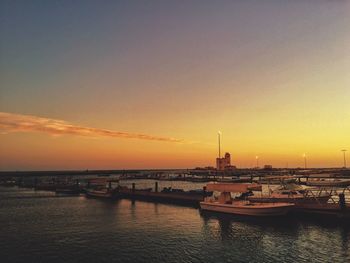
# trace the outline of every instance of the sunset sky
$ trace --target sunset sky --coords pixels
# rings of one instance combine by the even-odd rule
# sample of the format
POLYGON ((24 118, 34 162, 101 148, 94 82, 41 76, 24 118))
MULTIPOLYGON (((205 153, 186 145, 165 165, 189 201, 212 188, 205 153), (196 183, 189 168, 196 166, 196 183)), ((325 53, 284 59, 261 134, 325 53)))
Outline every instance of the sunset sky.
POLYGON ((233 165, 240 167, 251 167, 255 165, 255 156, 259 155, 260 165, 270 164, 276 167, 303 167, 303 156, 306 152, 309 167, 338 167, 343 165, 342 149, 348 149, 348 161, 350 165, 350 1, 309 0, 305 1, 250 0, 222 1, 27 1, 2 1, 0 6, 0 170, 96 169, 151 168, 190 168, 198 166, 214 166, 217 155, 217 131, 222 131, 222 149, 231 153, 233 165))

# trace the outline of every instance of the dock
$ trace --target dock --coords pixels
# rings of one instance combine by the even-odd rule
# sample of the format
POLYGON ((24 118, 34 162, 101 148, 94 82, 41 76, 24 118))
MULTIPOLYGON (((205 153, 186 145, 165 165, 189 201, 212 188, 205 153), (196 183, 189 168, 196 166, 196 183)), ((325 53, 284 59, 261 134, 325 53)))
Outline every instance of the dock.
MULTIPOLYGON (((22 176, 16 177, 8 176, 1 179, 0 185, 4 187, 17 187, 30 188, 39 191, 53 191, 57 194, 69 196, 84 194, 88 189, 91 190, 104 188, 111 192, 102 197, 106 199, 125 199, 174 204, 179 204, 194 207, 199 207, 199 203, 207 196, 211 194, 205 188, 187 191, 180 189, 167 188, 159 189, 159 184, 162 180, 154 179, 159 177, 153 174, 145 179, 157 180, 153 187, 145 189, 136 187, 137 180, 131 183, 127 183, 130 187, 120 187, 119 181, 124 182, 125 177, 118 177, 103 173, 103 175, 97 175, 87 179, 79 177, 81 174, 68 177, 58 176, 50 176, 28 177, 22 176), (117 182, 118 187, 114 186, 117 182)), ((216 181, 224 183, 232 183, 245 182, 250 183, 254 182, 272 184, 280 181, 280 177, 285 181, 294 180, 298 184, 303 184, 308 180, 313 179, 326 180, 334 178, 337 179, 349 179, 348 172, 331 175, 323 174, 315 171, 312 173, 307 173, 295 175, 275 176, 271 176, 263 172, 259 174, 243 175, 238 178, 224 177, 209 177, 198 178, 193 176, 189 177, 175 177, 175 181, 186 178, 185 181, 201 182, 216 181)), ((350 191, 349 187, 343 189, 347 191, 346 195, 340 189, 336 190, 332 187, 314 187, 315 191, 330 191, 334 197, 331 201, 325 204, 319 204, 307 205, 294 211, 298 214, 329 216, 333 218, 350 218, 350 191)), ((135 179, 129 175, 128 179, 135 179)), ((144 174, 137 178, 144 178, 144 174)), ((315 198, 317 198, 317 193, 315 193, 315 198)), ((165 180, 171 180, 170 177, 165 180)))
POLYGON ((132 188, 122 187, 116 190, 116 194, 121 198, 125 198, 135 200, 152 201, 166 203, 174 203, 186 205, 191 206, 198 206, 199 202, 203 201, 206 196, 211 193, 206 191, 205 187, 201 190, 184 191, 181 189, 177 189, 165 188, 161 191, 158 191, 158 183, 156 181, 154 191, 152 191, 152 188, 146 189, 136 189, 135 183, 132 184, 132 188))

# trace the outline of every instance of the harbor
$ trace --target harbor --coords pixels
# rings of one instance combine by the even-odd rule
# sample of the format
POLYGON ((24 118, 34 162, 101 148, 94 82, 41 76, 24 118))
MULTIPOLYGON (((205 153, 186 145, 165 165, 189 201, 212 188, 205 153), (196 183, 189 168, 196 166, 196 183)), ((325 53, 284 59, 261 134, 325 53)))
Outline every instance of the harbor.
MULTIPOLYGON (((6 257, 8 262, 34 262, 39 256, 54 262, 74 262, 81 261, 98 262, 102 259, 119 262, 147 262, 151 261, 184 262, 227 262, 244 257, 244 262, 260 262, 279 261, 281 257, 286 263, 299 262, 322 261, 325 257, 335 262, 347 262, 350 258, 349 224, 334 220, 323 220, 319 218, 290 215, 286 217, 270 218, 261 218, 231 215, 199 210, 191 206, 127 199, 103 199, 87 198, 83 195, 76 196, 68 195, 58 195, 52 191, 47 191, 24 188, 0 186, 0 222, 2 226, 0 242, 0 254, 6 257), (17 248, 17 253, 11 253, 13 247, 17 248), (250 252, 253 245, 256 253, 250 252), (303 249, 306 242, 308 249, 303 249)), ((139 187, 144 187, 147 182, 139 180, 139 187)), ((182 187, 174 183, 174 187, 182 187)))
POLYGON ((287 263, 350 263, 350 29, 350 1, 311 0, 307 1, 246 0, 216 1, 158 1, 5 0, 1 1, 0 48, 0 263, 287 263))
MULTIPOLYGON (((348 170, 341 169, 336 171, 331 175, 327 169, 323 174, 319 169, 312 174, 305 174, 270 176, 274 173, 259 170, 251 171, 251 175, 245 175, 236 178, 219 176, 209 179, 203 176, 197 180, 189 180, 185 178, 191 178, 190 173, 186 176, 181 172, 172 171, 173 180, 160 180, 154 179, 154 172, 140 172, 143 176, 128 175, 123 174, 115 175, 107 175, 103 172, 100 176, 92 175, 74 175, 69 176, 3 177, 0 182, 3 187, 27 188, 36 191, 48 191, 60 196, 84 196, 92 198, 115 200, 120 199, 136 200, 160 203, 176 204, 200 208, 200 203, 210 197, 214 198, 214 192, 218 192, 218 188, 228 186, 234 189, 244 187, 244 191, 240 192, 244 197, 240 200, 251 204, 268 203, 282 203, 295 204, 293 208, 289 209, 288 214, 297 214, 326 217, 326 220, 336 220, 341 219, 348 220, 350 216, 350 186, 348 174, 348 170), (308 185, 311 180, 317 182, 322 182, 322 185, 308 185), (250 189, 255 186, 261 189, 250 189), (180 174, 183 180, 179 180, 180 174), (254 192, 250 190, 259 190, 254 192)), ((232 197, 237 196, 234 191, 226 191, 228 200, 222 202, 227 204, 232 197)), ((221 198, 216 194, 216 200, 221 198)), ((163 173, 161 178, 165 178, 163 173)))

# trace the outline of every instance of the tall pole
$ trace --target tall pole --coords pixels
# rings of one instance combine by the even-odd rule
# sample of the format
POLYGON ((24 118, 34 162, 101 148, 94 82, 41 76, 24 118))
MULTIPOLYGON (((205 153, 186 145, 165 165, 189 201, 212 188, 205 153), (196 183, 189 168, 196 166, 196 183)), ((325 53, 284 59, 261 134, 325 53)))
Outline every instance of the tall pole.
POLYGON ((219 150, 218 148, 219 152, 219 158, 221 158, 221 143, 220 138, 221 140, 220 136, 221 138, 221 133, 219 130, 218 135, 218 144, 219 150))
POLYGON ((260 167, 259 166, 259 156, 256 156, 256 168, 260 167))
POLYGON ((346 149, 342 149, 344 150, 340 150, 344 153, 343 154, 344 168, 346 168, 346 158, 345 154, 347 150, 346 149))
POLYGON ((306 158, 306 154, 305 153, 303 154, 304 160, 304 166, 306 170, 307 168, 307 163, 306 158))

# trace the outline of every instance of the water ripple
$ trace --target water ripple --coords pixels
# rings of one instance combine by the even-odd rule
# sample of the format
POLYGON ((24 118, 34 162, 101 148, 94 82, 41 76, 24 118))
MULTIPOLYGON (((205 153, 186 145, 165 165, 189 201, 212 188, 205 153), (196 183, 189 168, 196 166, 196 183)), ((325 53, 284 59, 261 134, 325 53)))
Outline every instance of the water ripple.
POLYGON ((270 220, 239 217, 202 212, 196 209, 178 206, 125 200, 110 202, 79 197, 53 198, 36 198, 37 193, 31 191, 13 190, 0 191, 0 254, 4 262, 34 262, 38 261, 49 262, 176 262, 307 262, 350 262, 350 225, 323 225, 314 221, 300 221, 294 218, 286 219, 270 220))

